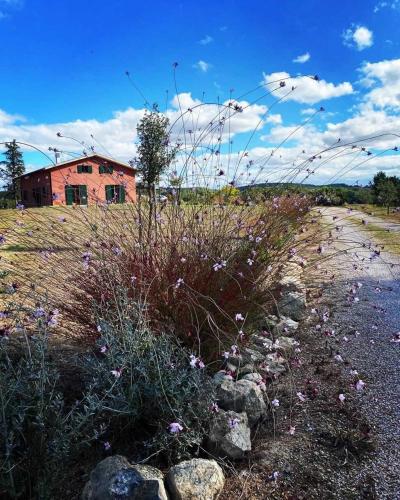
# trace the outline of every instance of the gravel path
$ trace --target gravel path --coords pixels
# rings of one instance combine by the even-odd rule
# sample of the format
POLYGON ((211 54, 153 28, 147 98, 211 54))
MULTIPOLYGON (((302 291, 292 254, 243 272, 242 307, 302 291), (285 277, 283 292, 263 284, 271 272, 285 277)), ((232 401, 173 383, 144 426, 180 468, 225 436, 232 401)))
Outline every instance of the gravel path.
POLYGON ((359 394, 359 399, 362 410, 369 421, 378 442, 377 449, 363 474, 373 479, 377 499, 400 500, 400 342, 394 342, 393 338, 400 329, 400 256, 383 251, 371 239, 371 235, 364 230, 362 226, 353 223, 347 218, 355 216, 366 219, 385 228, 390 227, 391 231, 400 231, 400 225, 386 222, 380 219, 353 212, 349 215, 345 208, 322 208, 322 213, 326 222, 337 226, 338 230, 333 227, 332 236, 333 242, 326 252, 334 252, 333 258, 326 261, 321 267, 321 271, 327 275, 336 275, 329 286, 329 294, 333 305, 331 318, 328 324, 335 329, 340 338, 339 353, 344 360, 344 371, 357 370, 361 379, 365 382, 365 388, 359 394))

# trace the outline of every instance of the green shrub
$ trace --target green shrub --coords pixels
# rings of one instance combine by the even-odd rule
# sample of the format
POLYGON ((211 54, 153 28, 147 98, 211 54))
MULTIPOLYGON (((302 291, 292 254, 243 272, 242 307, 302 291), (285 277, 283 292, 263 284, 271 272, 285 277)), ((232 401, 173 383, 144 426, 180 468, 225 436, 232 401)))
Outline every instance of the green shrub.
POLYGON ((121 289, 118 294, 118 310, 103 307, 95 311, 100 334, 97 344, 99 354, 86 357, 84 365, 89 377, 88 389, 83 399, 84 413, 79 415, 81 422, 77 422, 75 427, 85 429, 85 439, 89 441, 94 437, 90 435, 91 430, 100 428, 105 430, 103 440, 116 444, 121 437, 126 440, 126 436, 137 436, 139 428, 145 437, 144 444, 150 453, 160 453, 169 460, 187 457, 198 450, 204 437, 207 433, 211 406, 214 401, 214 392, 212 384, 204 369, 199 367, 200 359, 192 368, 190 354, 169 336, 161 333, 154 335, 142 317, 142 310, 125 296, 125 292, 121 289), (169 432, 172 423, 178 423, 183 429, 179 432, 169 432))

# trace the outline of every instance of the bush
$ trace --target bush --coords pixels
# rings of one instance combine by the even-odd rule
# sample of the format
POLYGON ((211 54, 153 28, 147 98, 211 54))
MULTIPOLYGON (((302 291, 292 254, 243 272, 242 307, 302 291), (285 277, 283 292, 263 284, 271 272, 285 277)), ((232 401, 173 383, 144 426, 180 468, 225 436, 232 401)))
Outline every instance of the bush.
POLYGON ((88 429, 85 439, 89 441, 94 438, 89 433, 95 429, 104 429, 104 438, 111 443, 120 439, 127 440, 126 436, 144 437, 144 446, 151 453, 160 454, 170 460, 178 460, 197 452, 208 429, 211 407, 214 400, 214 390, 210 379, 206 374, 200 359, 193 357, 174 340, 162 333, 155 335, 151 332, 143 317, 143 311, 127 297, 124 290, 120 289, 118 295, 118 311, 110 307, 98 309, 96 315, 100 335, 97 341, 98 355, 86 357, 84 363, 89 383, 83 402, 85 413, 79 416, 80 422, 75 423, 75 428, 88 429), (171 432, 171 424, 177 424, 183 428, 178 432, 171 432))
POLYGON ((68 457, 70 444, 64 420, 64 409, 63 396, 57 388, 59 374, 48 355, 48 338, 45 332, 29 337, 24 329, 22 337, 15 342, 0 337, 0 489, 0 493, 7 494, 13 497, 33 497, 37 495, 41 498, 51 498, 51 491, 57 476, 58 466, 68 457))
POLYGON ((112 310, 98 309, 94 312, 100 331, 97 348, 84 356, 57 359, 49 347, 51 340, 51 328, 55 326, 55 313, 47 313, 39 306, 32 310, 25 308, 17 313, 3 313, 10 325, 0 340, 0 494, 14 497, 57 498, 60 479, 65 480, 68 469, 86 448, 94 456, 103 454, 111 447, 113 451, 131 454, 136 449, 136 459, 143 458, 152 454, 161 456, 165 460, 180 459, 198 452, 204 437, 207 433, 214 393, 212 385, 199 360, 194 358, 178 344, 163 334, 153 335, 143 321, 140 309, 129 301, 122 291, 119 302, 119 314, 112 310), (72 387, 66 380, 68 374, 62 366, 75 370, 75 377, 83 380, 82 387, 72 387), (22 313, 28 328, 22 326, 22 313))

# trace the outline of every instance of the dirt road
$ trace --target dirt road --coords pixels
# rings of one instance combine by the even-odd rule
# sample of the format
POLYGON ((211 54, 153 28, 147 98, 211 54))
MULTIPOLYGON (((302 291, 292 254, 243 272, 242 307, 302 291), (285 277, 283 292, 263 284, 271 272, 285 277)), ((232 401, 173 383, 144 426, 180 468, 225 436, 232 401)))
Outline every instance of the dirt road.
MULTIPOLYGON (((350 370, 356 370, 360 379, 365 383, 364 388, 357 392, 361 408, 370 424, 377 441, 377 448, 366 469, 360 472, 360 479, 372 481, 376 499, 400 499, 400 340, 396 341, 400 331, 400 256, 390 253, 378 245, 364 225, 355 223, 353 218, 362 219, 395 233, 400 232, 400 225, 356 212, 348 213, 346 208, 321 208, 325 223, 329 225, 325 252, 333 256, 321 264, 321 276, 330 277, 327 293, 330 298, 331 312, 327 325, 334 330, 338 354, 342 358, 343 370, 349 372, 349 380, 355 374, 350 370)), ((359 498, 372 498, 368 496, 359 498)))

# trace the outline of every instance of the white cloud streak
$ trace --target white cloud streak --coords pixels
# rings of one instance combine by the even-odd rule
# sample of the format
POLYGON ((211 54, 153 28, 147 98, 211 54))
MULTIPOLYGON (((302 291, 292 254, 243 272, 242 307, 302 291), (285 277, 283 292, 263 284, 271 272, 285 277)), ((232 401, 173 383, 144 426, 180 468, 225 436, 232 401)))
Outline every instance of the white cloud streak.
POLYGON ((304 63, 310 60, 311 57, 309 52, 305 52, 307 53, 300 55, 295 58, 294 58, 292 62, 297 63, 303 64, 304 63))

